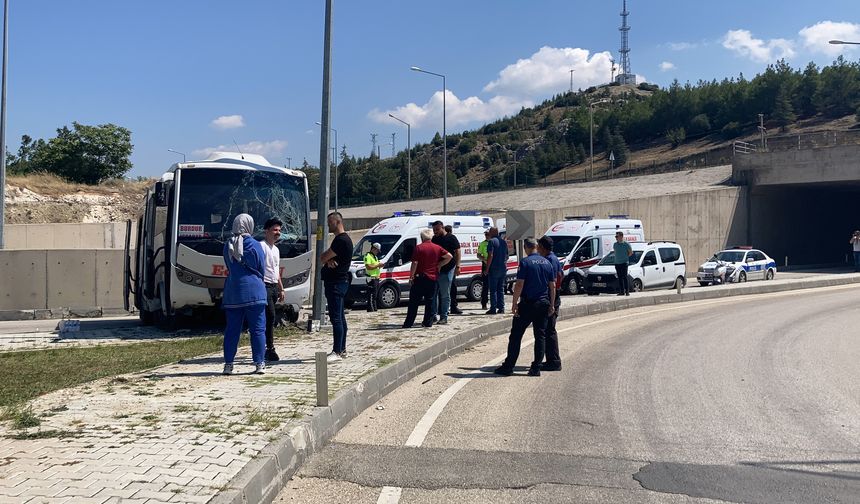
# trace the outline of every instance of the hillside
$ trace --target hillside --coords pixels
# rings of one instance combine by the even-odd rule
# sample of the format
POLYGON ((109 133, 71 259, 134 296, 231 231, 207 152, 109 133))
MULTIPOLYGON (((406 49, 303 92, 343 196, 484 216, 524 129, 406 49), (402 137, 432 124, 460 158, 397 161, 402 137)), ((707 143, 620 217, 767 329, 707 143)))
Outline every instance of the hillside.
POLYGON ((75 184, 67 182, 55 176, 46 174, 35 174, 24 176, 7 176, 5 222, 12 224, 114 222, 136 217, 141 208, 142 199, 149 181, 132 181, 112 180, 100 185, 75 184))

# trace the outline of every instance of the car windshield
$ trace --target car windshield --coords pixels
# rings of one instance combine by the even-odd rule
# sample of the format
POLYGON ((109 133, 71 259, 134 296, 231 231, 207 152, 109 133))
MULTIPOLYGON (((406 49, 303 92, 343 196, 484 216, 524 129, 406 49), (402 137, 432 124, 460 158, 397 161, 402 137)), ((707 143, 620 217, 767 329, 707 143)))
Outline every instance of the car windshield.
MULTIPOLYGON (((615 264, 615 252, 610 252, 597 264, 602 265, 606 265, 610 266, 615 264)), ((639 250, 633 250, 633 255, 629 257, 628 265, 637 264, 643 253, 643 251, 639 250)))
POLYGON ((353 261, 363 261, 365 255, 370 251, 372 244, 378 242, 381 247, 381 251, 378 257, 381 258, 385 257, 401 238, 401 235, 373 235, 371 236, 365 236, 355 245, 352 258, 353 261))
POLYGON ((180 191, 178 211, 179 228, 177 241, 207 255, 222 255, 224 241, 232 234, 232 222, 236 215, 247 212, 254 220, 254 238, 260 240, 265 237, 263 227, 268 218, 279 218, 283 223, 280 239, 277 244, 282 258, 293 257, 308 252, 308 220, 304 178, 286 173, 250 170, 200 168, 180 170, 180 191))
POLYGON ((578 236, 553 236, 553 251, 556 256, 562 259, 569 255, 579 241, 580 237, 578 236))
POLYGON ((733 263, 743 261, 743 258, 746 252, 740 251, 720 251, 711 259, 717 261, 729 262, 733 263))

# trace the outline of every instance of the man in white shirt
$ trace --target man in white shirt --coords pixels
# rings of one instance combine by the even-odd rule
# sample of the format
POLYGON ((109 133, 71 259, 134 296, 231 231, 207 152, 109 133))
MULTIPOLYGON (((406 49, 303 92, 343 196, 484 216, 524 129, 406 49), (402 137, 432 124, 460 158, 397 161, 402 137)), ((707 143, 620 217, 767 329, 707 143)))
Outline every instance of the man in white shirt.
POLYGON ((280 253, 276 244, 280 239, 283 222, 275 217, 267 220, 264 225, 265 237, 261 244, 265 254, 265 262, 264 281, 266 288, 268 302, 266 312, 266 342, 265 361, 275 362, 279 360, 274 345, 273 329, 276 315, 276 303, 284 301, 284 293, 280 270, 280 253))

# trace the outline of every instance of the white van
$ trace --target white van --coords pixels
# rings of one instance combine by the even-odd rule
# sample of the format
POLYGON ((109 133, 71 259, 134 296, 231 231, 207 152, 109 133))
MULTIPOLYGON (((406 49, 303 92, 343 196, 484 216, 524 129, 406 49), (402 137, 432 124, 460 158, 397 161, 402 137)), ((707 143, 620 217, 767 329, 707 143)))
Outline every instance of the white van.
MULTIPOLYGON (((630 244, 634 254, 629 259, 628 279, 630 291, 637 292, 648 289, 675 288, 678 281, 682 287, 686 285, 686 266, 683 252, 680 246, 674 242, 666 241, 657 241, 648 243, 636 242, 630 244)), ((583 288, 587 295, 596 295, 600 293, 618 293, 618 280, 614 265, 614 252, 610 252, 596 265, 590 268, 583 282, 583 288)))
POLYGON ((552 225, 545 234, 553 239, 553 251, 563 265, 564 273, 562 292, 569 294, 576 294, 582 291, 583 281, 589 269, 612 251, 612 244, 615 240, 615 234, 618 230, 624 233, 625 240, 631 243, 645 242, 642 220, 630 219, 625 215, 610 215, 608 219, 595 219, 591 216, 572 216, 552 225))
MULTIPOLYGON (((484 232, 493 226, 493 218, 477 215, 431 215, 418 211, 397 212, 393 217, 381 221, 368 231, 355 246, 350 270, 351 282, 346 299, 347 304, 365 301, 367 296, 367 278, 363 260, 374 242, 381 244, 380 259, 385 265, 380 275, 380 283, 378 295, 378 307, 391 308, 397 306, 400 301, 408 299, 412 255, 415 247, 420 241, 420 232, 425 229, 432 228, 432 223, 438 220, 453 227, 453 234, 459 239, 461 247, 460 275, 454 279, 459 293, 464 293, 471 302, 479 300, 484 287, 481 277, 481 263, 477 256, 478 245, 484 240, 484 232)), ((518 263, 515 257, 508 257, 508 277, 511 282, 515 279, 518 263)))

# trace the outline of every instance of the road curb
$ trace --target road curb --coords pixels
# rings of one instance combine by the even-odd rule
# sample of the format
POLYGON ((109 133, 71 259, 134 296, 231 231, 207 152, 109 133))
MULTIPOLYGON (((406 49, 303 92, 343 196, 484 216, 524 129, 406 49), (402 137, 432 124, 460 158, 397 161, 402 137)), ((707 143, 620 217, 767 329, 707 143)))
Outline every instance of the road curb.
MULTIPOLYGON (((414 377, 448 358, 489 337, 510 330, 510 319, 504 318, 462 332, 435 343, 375 372, 363 380, 350 386, 338 393, 329 407, 315 408, 308 420, 290 430, 284 437, 269 444, 232 479, 225 489, 211 499, 209 504, 244 504, 271 503, 308 458, 327 444, 336 433, 368 407, 414 377)), ((642 297, 632 296, 562 309, 558 317, 562 320, 628 309, 674 303, 715 299, 740 295, 754 295, 860 283, 860 274, 843 277, 813 279, 790 284, 771 284, 764 281, 753 287, 736 287, 642 297)))

